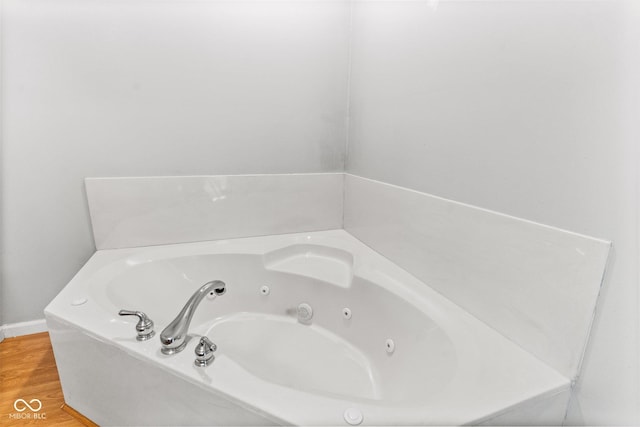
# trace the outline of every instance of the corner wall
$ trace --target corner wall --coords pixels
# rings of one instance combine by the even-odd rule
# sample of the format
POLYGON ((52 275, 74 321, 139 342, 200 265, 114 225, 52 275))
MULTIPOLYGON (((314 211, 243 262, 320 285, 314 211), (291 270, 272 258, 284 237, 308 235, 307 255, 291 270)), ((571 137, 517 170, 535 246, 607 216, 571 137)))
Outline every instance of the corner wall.
POLYGON ((95 251, 82 179, 93 176, 208 175, 253 173, 342 172, 344 157, 348 47, 349 5, 341 1, 216 1, 4 0, 2 70, 3 87, 2 230, 3 322, 10 324, 42 318, 42 310, 95 251))
MULTIPOLYGON (((3 189, 3 175, 1 167, 3 163, 3 133, 2 113, 3 109, 2 72, 2 48, 3 42, 2 38, 3 32, 3 0, 0 0, 0 189, 3 189)), ((3 290, 4 276, 2 273, 4 271, 3 256, 4 251, 3 228, 2 224, 4 216, 4 201, 3 192, 0 190, 0 301, 4 300, 3 290)), ((0 342, 2 342, 5 337, 3 325, 4 325, 2 303, 0 303, 0 342)))
POLYGON ((636 129, 640 109, 636 101, 638 68, 632 28, 639 26, 637 16, 630 13, 631 1, 451 1, 436 2, 354 2, 350 125, 347 172, 612 241, 613 252, 587 352, 567 417, 566 424, 607 425, 639 424, 638 220, 636 129))

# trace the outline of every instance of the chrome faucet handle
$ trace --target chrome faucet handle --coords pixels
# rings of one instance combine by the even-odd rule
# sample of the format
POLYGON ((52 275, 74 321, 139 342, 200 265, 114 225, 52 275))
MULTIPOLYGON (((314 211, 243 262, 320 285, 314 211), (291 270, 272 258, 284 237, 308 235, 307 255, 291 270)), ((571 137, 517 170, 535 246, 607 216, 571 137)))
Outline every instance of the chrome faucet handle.
POLYGON ((215 358, 213 353, 217 350, 217 346, 212 342, 205 336, 202 336, 198 344, 195 349, 195 353, 196 357, 194 364, 199 367, 205 367, 211 363, 212 363, 215 358))
POLYGON ((151 339, 155 335, 155 331, 153 329, 154 324, 152 320, 144 313, 140 311, 125 310, 124 309, 119 311, 119 316, 131 315, 135 315, 140 319, 136 325, 136 330, 137 334, 136 339, 139 341, 145 341, 151 339))

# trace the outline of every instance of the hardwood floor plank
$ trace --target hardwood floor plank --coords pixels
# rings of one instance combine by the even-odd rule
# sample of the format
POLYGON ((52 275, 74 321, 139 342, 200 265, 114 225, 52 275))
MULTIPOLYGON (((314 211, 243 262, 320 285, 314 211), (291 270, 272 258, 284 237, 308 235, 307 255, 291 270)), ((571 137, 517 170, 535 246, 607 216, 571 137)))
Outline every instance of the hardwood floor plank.
MULTIPOLYGON (((48 332, 24 336, 5 339, 0 345, 0 426, 56 426, 71 427, 96 426, 92 422, 65 404, 48 332), (33 399, 41 400, 42 408, 34 413, 21 402, 17 402, 18 409, 24 409, 23 413, 16 410, 14 404, 17 399, 22 399, 28 403, 33 399)), ((37 407, 37 402, 33 402, 32 406, 37 407)))

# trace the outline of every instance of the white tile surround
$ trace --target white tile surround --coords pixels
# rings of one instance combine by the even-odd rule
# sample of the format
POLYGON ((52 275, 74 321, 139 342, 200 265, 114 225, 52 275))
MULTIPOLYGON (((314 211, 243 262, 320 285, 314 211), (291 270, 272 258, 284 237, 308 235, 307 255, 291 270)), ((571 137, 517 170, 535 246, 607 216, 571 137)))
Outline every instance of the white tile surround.
POLYGON ((105 249, 343 228, 356 237, 568 377, 573 379, 577 375, 588 336, 611 242, 592 238, 349 174, 331 173, 326 174, 254 175, 123 178, 87 178, 86 186, 97 249, 105 249))
POLYGON ((346 174, 344 229, 421 280, 569 378, 575 378, 578 372, 591 325, 611 243, 395 186, 346 174))
POLYGON ((343 173, 324 173, 315 174, 249 175, 113 178, 87 178, 85 182, 94 236, 97 249, 108 249, 244 237, 342 228, 343 202, 343 173))

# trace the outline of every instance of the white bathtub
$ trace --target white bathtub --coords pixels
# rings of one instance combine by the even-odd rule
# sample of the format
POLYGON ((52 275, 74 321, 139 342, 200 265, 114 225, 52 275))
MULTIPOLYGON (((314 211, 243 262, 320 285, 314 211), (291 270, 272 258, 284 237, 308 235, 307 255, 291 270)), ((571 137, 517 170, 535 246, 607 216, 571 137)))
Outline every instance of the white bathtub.
POLYGON ((66 402, 100 425, 347 425, 344 412, 350 408, 361 414, 366 425, 456 425, 489 422, 516 410, 539 405, 535 413, 548 412, 548 423, 562 421, 570 381, 342 230, 128 249, 98 251, 45 310, 66 402), (201 301, 191 324, 190 336, 207 335, 218 347, 214 364, 204 368, 193 366, 196 339, 191 339, 184 351, 170 357, 160 352, 159 332, 175 317, 192 293, 206 282, 217 279, 227 283, 227 294, 201 301), (118 317, 119 309, 143 310, 155 323, 156 337, 143 343, 135 340, 135 317, 118 317), (311 323, 298 321, 295 307, 306 302, 314 309, 311 323), (389 352, 388 339, 394 341, 395 351, 389 352), (269 286, 269 295, 262 294, 261 286, 269 286), (351 319, 346 319, 344 308, 351 310, 351 319))

